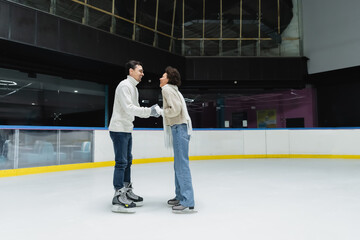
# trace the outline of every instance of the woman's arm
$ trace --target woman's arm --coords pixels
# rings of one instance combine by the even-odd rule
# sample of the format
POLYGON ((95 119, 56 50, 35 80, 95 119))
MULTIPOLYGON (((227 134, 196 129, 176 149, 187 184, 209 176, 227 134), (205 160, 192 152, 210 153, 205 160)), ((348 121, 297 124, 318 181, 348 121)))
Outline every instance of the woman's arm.
POLYGON ((173 91, 163 90, 162 92, 164 100, 164 109, 163 109, 165 118, 166 117, 170 117, 170 118, 178 116, 180 113, 182 108, 181 103, 181 101, 177 93, 173 91), (166 101, 166 105, 165 103, 166 101))

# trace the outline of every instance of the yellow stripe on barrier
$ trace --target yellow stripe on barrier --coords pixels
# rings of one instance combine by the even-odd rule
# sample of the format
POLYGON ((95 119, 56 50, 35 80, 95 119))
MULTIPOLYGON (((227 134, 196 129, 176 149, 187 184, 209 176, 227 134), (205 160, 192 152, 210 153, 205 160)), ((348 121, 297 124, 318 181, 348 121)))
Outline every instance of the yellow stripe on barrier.
POLYGON ((135 159, 133 160, 133 164, 139 164, 150 163, 167 162, 173 161, 173 157, 163 157, 161 158, 155 158, 139 159, 135 159))
MULTIPOLYGON (((25 175, 34 174, 54 172, 64 171, 85 169, 92 168, 107 167, 114 166, 115 162, 113 161, 107 161, 105 162, 83 163, 75 164, 61 165, 40 167, 28 168, 14 169, 4 170, 0 170, 0 177, 8 177, 25 175)), ((360 155, 339 155, 317 154, 256 154, 252 155, 222 155, 200 156, 190 156, 190 161, 205 160, 210 160, 233 159, 245 159, 268 158, 309 158, 322 159, 320 158, 329 159, 360 159, 360 155)), ((173 157, 164 157, 160 158, 134 159, 132 164, 158 163, 161 162, 169 162, 173 161, 173 157)))
POLYGON ((33 174, 45 173, 54 172, 85 169, 103 167, 114 166, 114 161, 108 161, 106 162, 87 163, 75 164, 60 165, 52 166, 37 167, 29 168, 11 169, 7 170, 0 170, 0 177, 6 177, 17 176, 33 174))
POLYGON ((309 154, 292 154, 294 155, 289 155, 289 158, 314 158, 321 159, 319 158, 338 159, 360 159, 360 155, 337 155, 319 154, 315 155, 309 154))
POLYGON ((239 159, 256 158, 266 158, 267 155, 214 155, 210 156, 190 156, 189 159, 192 160, 213 160, 230 159, 239 159))

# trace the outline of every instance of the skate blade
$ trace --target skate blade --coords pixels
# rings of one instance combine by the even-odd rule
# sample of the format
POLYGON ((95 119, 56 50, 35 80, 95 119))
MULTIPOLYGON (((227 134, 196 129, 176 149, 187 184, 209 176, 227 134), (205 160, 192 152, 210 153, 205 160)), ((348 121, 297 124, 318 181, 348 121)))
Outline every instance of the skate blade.
POLYGON ((126 208, 120 205, 113 205, 111 209, 112 212, 119 213, 135 213, 135 209, 133 208, 126 208))
POLYGON ((143 206, 143 201, 139 202, 134 202, 136 201, 132 202, 137 206, 135 207, 139 207, 143 206))
POLYGON ((184 210, 172 210, 173 213, 178 214, 191 214, 199 212, 194 209, 186 209, 184 210))

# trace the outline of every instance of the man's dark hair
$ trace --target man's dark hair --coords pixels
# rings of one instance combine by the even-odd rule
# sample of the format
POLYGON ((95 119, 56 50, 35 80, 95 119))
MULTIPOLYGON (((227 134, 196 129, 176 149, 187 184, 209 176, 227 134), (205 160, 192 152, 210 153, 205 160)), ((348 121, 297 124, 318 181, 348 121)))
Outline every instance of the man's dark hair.
POLYGON ((135 70, 136 66, 138 65, 142 66, 142 63, 139 61, 133 60, 128 61, 125 65, 126 71, 128 75, 129 71, 130 67, 131 69, 135 70))
POLYGON ((165 72, 167 75, 168 80, 168 84, 170 84, 175 85, 179 87, 181 84, 181 78, 180 74, 177 69, 170 66, 168 66, 167 68, 166 66, 165 72))

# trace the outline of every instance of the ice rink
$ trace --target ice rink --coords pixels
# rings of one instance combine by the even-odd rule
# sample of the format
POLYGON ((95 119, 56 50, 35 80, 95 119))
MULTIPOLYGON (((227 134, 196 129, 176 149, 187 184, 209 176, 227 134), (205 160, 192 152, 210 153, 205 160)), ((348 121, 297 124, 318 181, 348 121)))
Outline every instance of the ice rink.
POLYGON ((137 208, 134 214, 111 213, 111 202, 113 195, 112 182, 113 168, 109 167, 3 178, 0 178, 0 240, 16 239, 39 240, 77 239, 176 240, 192 239, 297 240, 360 240, 360 160, 310 159, 238 159, 236 160, 221 160, 191 161, 191 165, 197 214, 173 214, 165 202, 174 196, 173 162, 132 165, 132 179, 135 193, 144 197, 144 206, 137 208))

